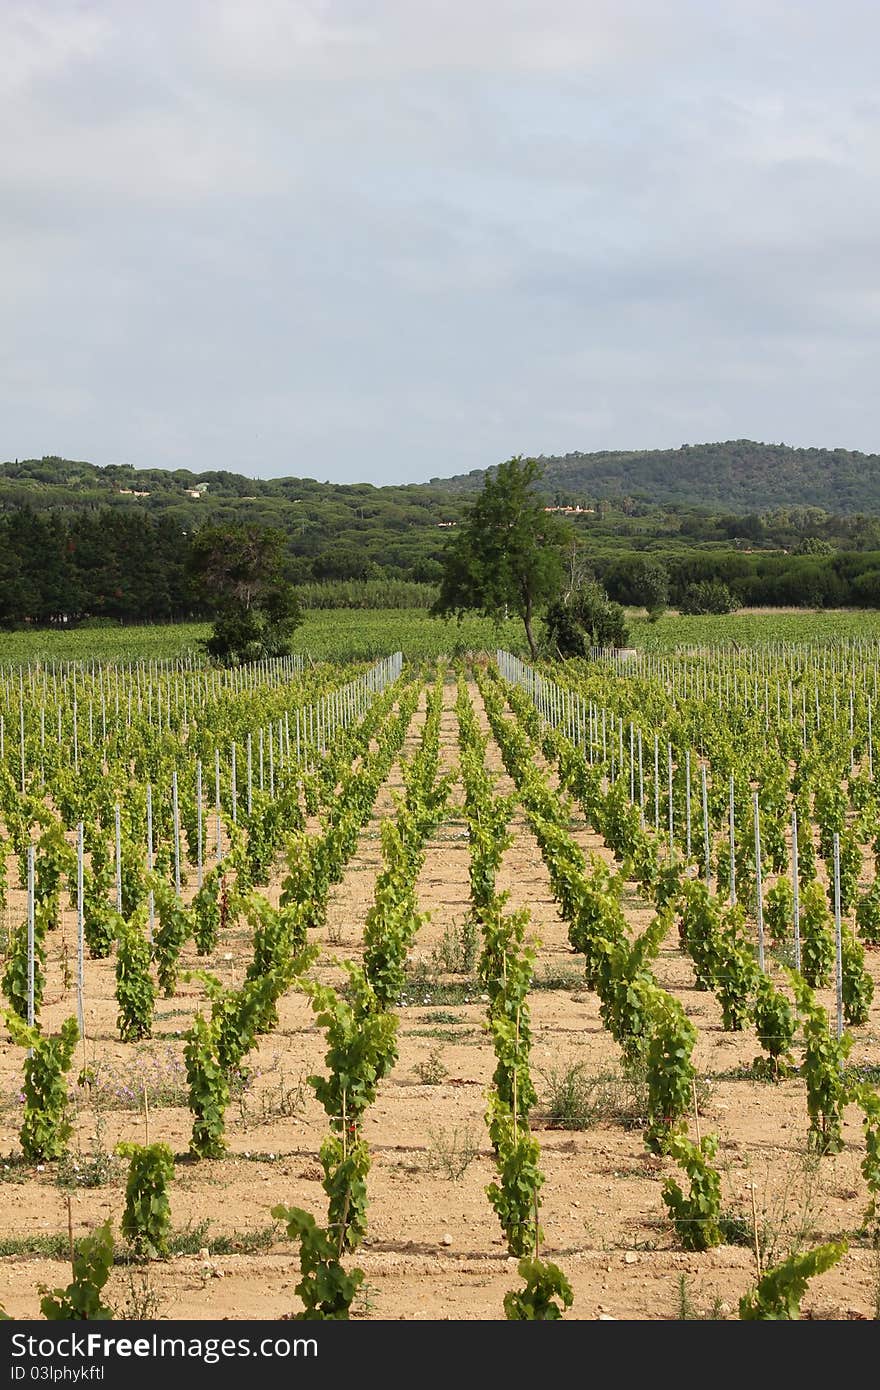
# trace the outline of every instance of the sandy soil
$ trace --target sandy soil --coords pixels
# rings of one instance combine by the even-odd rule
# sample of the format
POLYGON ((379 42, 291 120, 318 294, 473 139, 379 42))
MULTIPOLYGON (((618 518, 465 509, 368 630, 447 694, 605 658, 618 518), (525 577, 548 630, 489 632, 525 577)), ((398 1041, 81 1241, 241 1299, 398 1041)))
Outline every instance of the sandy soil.
MULTIPOLYGON (((880 1260, 858 1230, 869 1195, 859 1168, 863 1145, 858 1109, 847 1108, 844 1152, 815 1161, 808 1153, 805 1085, 796 1077, 776 1085, 752 1080, 747 1069, 760 1050, 753 1032, 724 1034, 714 996, 694 990, 692 969, 670 936, 655 966, 659 982, 674 992, 698 1027, 699 1108, 690 1133, 717 1133, 726 1211, 743 1219, 744 1241, 695 1255, 681 1252, 661 1198, 662 1179, 678 1169, 647 1152, 620 1073, 618 1050, 599 1019, 597 998, 585 990, 535 841, 519 813, 497 886, 510 891, 510 907, 528 907, 539 947, 538 986, 532 993, 533 1070, 541 1100, 532 1120, 543 1154, 542 1255, 560 1264, 575 1291, 571 1319, 675 1320, 683 1316, 683 1296, 697 1315, 736 1319, 738 1298, 756 1281, 756 1260, 747 1235, 757 1223, 767 1257, 843 1235, 850 1245, 841 1263, 811 1282, 802 1304, 804 1316, 827 1319, 874 1318, 880 1301, 880 1260), (550 1093, 574 1066, 592 1098, 592 1122, 577 1131, 551 1127, 546 1115, 550 1093)), ((71 1161, 37 1167, 21 1165, 17 1137, 23 1052, 4 1040, 0 1045, 0 1230, 6 1242, 68 1236, 68 1210, 76 1236, 110 1216, 117 1229, 124 1205, 124 1171, 111 1160, 117 1139, 144 1140, 143 1082, 150 1096, 148 1137, 167 1141, 178 1157, 171 1197, 175 1230, 189 1232, 191 1252, 141 1268, 116 1265, 106 1292, 124 1316, 278 1319, 298 1309, 296 1250, 269 1216, 274 1202, 302 1206, 323 1219, 326 1209, 317 1155, 326 1120, 304 1078, 322 1067, 324 1041, 305 998, 293 991, 280 1002, 280 1027, 249 1057, 255 1079, 228 1113, 229 1154, 220 1162, 187 1158, 190 1127, 180 1038, 203 995, 194 984, 182 984, 173 999, 158 1001, 154 1038, 140 1047, 121 1045, 116 1034, 113 962, 86 962, 86 1036, 75 1065, 98 1066, 99 1086, 78 1093, 71 1161), (97 1187, 81 1185, 97 1166, 107 1180, 97 1187), (230 1253, 207 1253, 219 1240, 230 1253)), ((468 849, 457 784, 447 818, 430 844, 417 892, 428 917, 412 956, 423 970, 400 1012, 400 1056, 365 1124, 372 1155, 368 1238, 352 1260, 366 1275, 353 1312, 360 1319, 499 1319, 504 1292, 520 1282, 484 1190, 495 1174, 483 1116, 494 1059, 477 981, 443 971, 444 940, 460 935, 468 910, 468 849)), ((318 978, 337 979, 332 956, 356 958, 379 858, 379 821, 393 811, 394 771, 331 904, 318 978)), ((16 1317, 39 1316, 39 1285, 65 1285, 70 1268, 63 1260, 13 1252, 0 1258, 0 1302, 16 1317)), ((50 938, 44 1025, 53 1028, 73 1011, 74 914, 50 938)), ((241 980, 251 947, 247 931, 231 928, 208 966, 227 981, 241 980)), ((880 1061, 880 987, 868 1023, 858 1030, 852 1060, 880 1061)), ((449 683, 441 735, 445 766, 456 761, 455 686, 449 683)), ((628 917, 637 932, 652 914, 634 891, 627 898, 628 917)), ((611 856, 580 821, 576 832, 583 849, 611 856)), ((405 749, 415 749, 424 718, 424 697, 405 749)), ((503 791, 510 787, 493 743, 490 757, 503 791)), ((880 986, 880 956, 868 960, 880 986)))

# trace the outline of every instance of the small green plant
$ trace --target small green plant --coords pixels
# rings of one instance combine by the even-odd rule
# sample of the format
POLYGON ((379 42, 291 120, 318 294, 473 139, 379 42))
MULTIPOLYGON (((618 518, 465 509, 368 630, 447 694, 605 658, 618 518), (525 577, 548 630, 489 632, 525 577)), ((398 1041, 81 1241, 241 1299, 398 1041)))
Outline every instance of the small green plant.
POLYGON ((753 1069, 757 1075, 776 1081, 790 1074, 793 1067, 793 1057, 791 1052, 797 1028, 796 1014, 786 996, 776 989, 768 975, 761 973, 757 982, 754 1005, 754 1022, 759 1041, 768 1056, 754 1059, 753 1069))
POLYGON ((222 868, 218 865, 209 871, 205 876, 201 887, 195 895, 191 907, 193 934, 198 954, 207 957, 216 947, 223 917, 223 911, 228 902, 225 877, 222 868))
POLYGON ((739 923, 730 923, 723 932, 716 992, 722 1011, 722 1027, 728 1031, 742 1031, 751 1020, 753 1008, 752 999, 758 976, 758 969, 751 946, 743 940, 740 934, 741 928, 739 923))
POLYGON ((184 1054, 189 1090, 190 1107, 194 1118, 189 1150, 194 1156, 204 1158, 220 1158, 225 1151, 225 1113, 230 1097, 229 1078, 218 1057, 216 1026, 198 1013, 186 1035, 184 1054))
POLYGON ((24 1083, 25 1108, 20 1134, 20 1140, 25 1157, 32 1161, 55 1160, 64 1156, 72 1129, 69 1119, 69 1103, 66 1076, 70 1068, 79 1034, 76 1017, 66 1019, 58 1034, 44 1036, 22 1022, 15 1013, 7 1012, 5 1017, 13 1042, 30 1050, 25 1062, 24 1083))
POLYGON ((880 1199, 880 1093, 865 1085, 857 1089, 854 1097, 861 1108, 865 1141, 865 1153, 860 1166, 871 1195, 871 1200, 863 1216, 862 1234, 871 1235, 875 1244, 880 1244, 880 1209, 877 1204, 880 1199))
POLYGON ((649 1040, 645 1057, 645 1077, 648 1088, 648 1123, 644 1135, 646 1146, 654 1153, 664 1153, 673 1134, 681 1129, 683 1117, 690 1110, 695 1071, 692 1059, 692 1052, 697 1036, 695 1028, 676 999, 655 986, 649 1040))
POLYGON ((846 1242, 830 1242, 805 1252, 794 1253, 780 1264, 764 1272, 755 1288, 740 1298, 739 1309, 740 1320, 792 1320, 800 1318, 800 1303, 810 1278, 829 1269, 843 1256, 847 1248, 846 1242))
POLYGON ((56 1181, 59 1187, 70 1189, 101 1187, 116 1182, 119 1175, 120 1164, 116 1155, 108 1151, 103 1142, 104 1120, 100 1110, 96 1112, 95 1124, 94 1145, 91 1153, 85 1153, 77 1146, 74 1151, 65 1155, 59 1162, 56 1181))
POLYGON ((841 936, 842 995, 845 1021, 849 1026, 859 1026, 867 1023, 874 994, 874 982, 864 963, 865 955, 863 946, 848 929, 843 929, 841 936))
POLYGON ((432 951, 432 963, 438 971, 451 974, 471 974, 476 963, 478 951, 478 928, 473 918, 467 918, 460 924, 454 923, 446 929, 440 943, 432 951))
POLYGON ((869 945, 880 945, 880 877, 876 877, 866 892, 859 898, 856 908, 856 922, 861 940, 869 945))
POLYGON ((173 889, 160 875, 153 873, 149 878, 149 885, 153 891, 159 924, 155 932, 153 944, 153 956, 156 961, 159 986, 165 998, 172 997, 176 988, 178 965, 181 949, 191 930, 190 916, 173 889))
POLYGON ((480 1155, 480 1151, 476 1134, 472 1127, 461 1129, 453 1127, 450 1133, 443 1129, 429 1129, 428 1134, 430 1142, 427 1151, 429 1168, 433 1171, 440 1171, 451 1181, 458 1181, 480 1155))
MULTIPOLYGON (((10 949, 2 981, 3 992, 11 1007, 19 1018, 27 1023, 29 1000, 28 934, 28 924, 25 920, 11 934, 10 949)), ((38 1020, 44 992, 47 956, 45 939, 46 935, 44 919, 37 915, 34 922, 34 953, 33 988, 34 1020, 38 1020)))
POLYGON ((849 1089, 845 1078, 844 1063, 852 1045, 852 1035, 845 1033, 838 1039, 832 1036, 825 1009, 816 1002, 812 988, 795 972, 790 972, 799 1012, 802 1018, 805 1047, 802 1069, 807 1089, 807 1103, 810 1120, 809 1141, 819 1154, 836 1153, 842 1149, 842 1110, 849 1097, 849 1089))
POLYGON ((111 1222, 109 1218, 105 1223, 78 1243, 73 1256, 73 1278, 66 1288, 49 1289, 46 1285, 39 1285, 42 1315, 49 1320, 109 1320, 115 1317, 114 1309, 102 1302, 102 1291, 108 1279, 114 1256, 114 1246, 111 1222))
POLYGON ((513 1116, 494 1095, 490 1105, 489 1123, 496 1145, 499 1182, 493 1181, 486 1189, 489 1200, 497 1214, 511 1255, 523 1257, 535 1252, 543 1236, 538 1224, 539 1192, 545 1178, 538 1165, 540 1146, 527 1130, 518 1130, 513 1116))
POLYGON ((585 1063, 578 1063, 564 1068, 549 1068, 542 1074, 546 1087, 545 1109, 548 1123, 551 1127, 568 1130, 584 1130, 590 1128, 597 1120, 597 1103, 595 1095, 598 1078, 588 1076, 585 1063))
POLYGON ((777 947, 785 946, 792 938, 794 923, 794 898, 792 885, 787 878, 780 878, 768 891, 764 905, 764 922, 772 943, 777 947))
POLYGON ((710 1309, 705 1312, 700 1312, 694 1302, 686 1273, 682 1272, 678 1275, 677 1291, 677 1311, 676 1316, 678 1320, 721 1320, 724 1316, 724 1310, 723 1303, 720 1297, 716 1295, 710 1309))
POLYGON ((119 936, 116 963, 116 997, 118 1006, 117 1027, 123 1042, 136 1041, 151 1037, 156 988, 150 972, 151 951, 140 918, 138 914, 129 921, 119 918, 119 936))
POLYGON ((503 1302, 505 1317, 509 1320, 559 1320, 574 1301, 574 1295, 570 1285, 562 1272, 555 1264, 535 1258, 522 1257, 518 1266, 519 1275, 525 1282, 524 1289, 506 1292, 503 1302))
POLYGON ((801 972, 808 985, 814 988, 825 987, 830 983, 835 954, 835 944, 832 918, 828 908, 826 896, 820 884, 814 880, 802 890, 800 931, 801 943, 801 972))
POLYGON ((448 1075, 448 1071, 438 1050, 432 1049, 427 1059, 415 1064, 414 1070, 420 1081, 424 1085, 434 1086, 440 1084, 448 1075))
POLYGON ((171 1228, 170 1205, 166 1189, 174 1174, 174 1160, 170 1148, 162 1142, 145 1145, 130 1143, 119 1143, 116 1148, 118 1156, 129 1159, 129 1170, 126 1189, 126 1203, 121 1225, 123 1235, 136 1257, 142 1259, 164 1257, 168 1252, 168 1238, 171 1228))
POLYGON ((703 1136, 697 1145, 682 1135, 673 1135, 666 1150, 680 1165, 690 1181, 690 1192, 687 1197, 673 1178, 667 1178, 663 1184, 662 1196, 684 1250, 707 1250, 723 1242, 723 1234, 720 1223, 721 1176, 712 1163, 718 1148, 718 1138, 713 1135, 703 1136))
POLYGON ((352 1302, 364 1278, 364 1272, 358 1269, 347 1272, 341 1264, 341 1243, 333 1242, 328 1231, 318 1226, 313 1216, 301 1209, 276 1205, 270 1210, 274 1220, 285 1223, 289 1238, 300 1241, 300 1259, 301 1279, 294 1290, 303 1302, 303 1310, 294 1315, 294 1320, 349 1320, 352 1302))
POLYGON ((147 1268, 129 1265, 126 1269, 127 1290, 125 1300, 120 1311, 123 1319, 127 1321, 155 1321, 160 1318, 164 1300, 162 1296, 154 1286, 147 1268))
POLYGON ((84 939, 92 959, 108 958, 118 936, 122 919, 108 898, 112 883, 113 871, 109 859, 103 862, 94 850, 92 856, 92 870, 84 874, 84 939))

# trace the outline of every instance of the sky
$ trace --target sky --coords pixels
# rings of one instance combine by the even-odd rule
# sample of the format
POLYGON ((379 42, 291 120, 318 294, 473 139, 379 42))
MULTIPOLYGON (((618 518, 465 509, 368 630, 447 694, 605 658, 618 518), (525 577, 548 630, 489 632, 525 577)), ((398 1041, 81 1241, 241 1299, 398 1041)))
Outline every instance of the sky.
POLYGON ((874 0, 663 0, 95 0, 0 0, 0 460, 57 454, 87 461, 377 484, 419 482, 490 466, 512 456, 659 448, 734 438, 880 452, 880 90, 876 78, 880 9, 874 0))

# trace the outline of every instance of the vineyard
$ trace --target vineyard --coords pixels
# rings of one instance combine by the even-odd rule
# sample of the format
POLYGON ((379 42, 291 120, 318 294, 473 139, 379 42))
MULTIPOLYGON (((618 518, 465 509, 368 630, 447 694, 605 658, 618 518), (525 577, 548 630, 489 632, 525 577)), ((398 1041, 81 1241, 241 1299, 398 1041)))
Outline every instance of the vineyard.
POLYGON ((876 1318, 880 1313, 880 746, 876 725, 880 644, 848 637, 834 643, 605 654, 593 661, 531 667, 505 648, 485 658, 361 657, 343 664, 298 657, 222 672, 188 659, 25 664, 0 671, 0 1010, 0 1302, 10 1317, 468 1319, 876 1318))

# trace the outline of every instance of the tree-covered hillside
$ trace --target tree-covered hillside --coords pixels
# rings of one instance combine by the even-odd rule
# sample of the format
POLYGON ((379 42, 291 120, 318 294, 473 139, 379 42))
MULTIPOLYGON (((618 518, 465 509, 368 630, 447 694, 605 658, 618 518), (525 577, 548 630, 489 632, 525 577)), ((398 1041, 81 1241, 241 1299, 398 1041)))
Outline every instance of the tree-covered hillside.
MULTIPOLYGON (((558 499, 584 502, 629 497, 659 504, 681 504, 746 513, 795 505, 817 507, 829 512, 847 515, 857 513, 880 514, 880 455, 837 449, 800 448, 738 440, 653 451, 580 453, 544 457, 543 492, 558 499)), ((468 493, 482 487, 482 471, 441 480, 432 478, 430 486, 468 493)))

